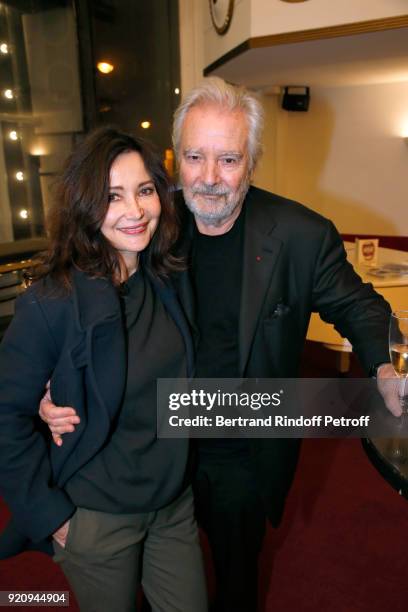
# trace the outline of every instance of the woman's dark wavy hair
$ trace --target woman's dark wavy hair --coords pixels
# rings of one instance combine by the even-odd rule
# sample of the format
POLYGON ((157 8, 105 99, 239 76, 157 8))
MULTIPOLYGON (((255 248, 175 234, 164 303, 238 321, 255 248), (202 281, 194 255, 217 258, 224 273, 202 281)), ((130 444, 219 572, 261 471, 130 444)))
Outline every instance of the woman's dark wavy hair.
POLYGON ((109 206, 109 188, 111 167, 116 158, 123 153, 135 151, 142 157, 146 170, 153 181, 161 203, 161 214, 158 226, 149 245, 143 253, 143 262, 156 277, 166 277, 171 272, 183 268, 180 260, 171 255, 170 251, 178 236, 178 224, 167 173, 158 155, 144 142, 118 130, 114 127, 102 127, 90 133, 68 158, 57 186, 56 199, 48 217, 49 249, 43 256, 43 265, 35 276, 39 278, 48 274, 67 288, 71 287, 70 272, 74 267, 93 277, 107 277, 116 285, 120 283, 121 256, 101 232, 101 227, 109 206))

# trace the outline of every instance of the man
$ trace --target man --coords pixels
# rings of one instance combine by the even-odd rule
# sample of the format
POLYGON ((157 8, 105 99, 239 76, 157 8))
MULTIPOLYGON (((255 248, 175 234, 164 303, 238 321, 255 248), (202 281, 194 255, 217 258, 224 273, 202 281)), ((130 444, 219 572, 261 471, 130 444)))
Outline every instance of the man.
MULTIPOLYGON (((183 217, 181 249, 190 262, 191 283, 182 280, 178 289, 191 324, 199 331, 196 376, 224 378, 245 377, 296 377, 311 312, 316 310, 350 340, 367 372, 378 371, 382 377, 394 375, 389 362, 387 337, 389 306, 369 285, 364 285, 347 262, 341 239, 331 222, 299 204, 250 186, 250 181, 261 151, 262 107, 253 95, 215 78, 208 79, 189 94, 176 112, 174 126, 174 146, 179 163, 182 192, 176 197, 183 217)), ((198 446, 198 464, 194 484, 197 515, 208 536, 212 551, 217 583, 216 610, 220 612, 254 612, 257 608, 257 562, 268 518, 274 526, 278 526, 297 462, 299 441, 291 439, 267 440, 201 440, 198 446)), ((76 416, 67 427, 64 417, 69 411, 60 412, 62 419, 55 418, 55 412, 46 405, 43 413, 56 434, 75 426, 76 416)), ((400 409, 397 402, 389 408, 398 416, 400 409)))

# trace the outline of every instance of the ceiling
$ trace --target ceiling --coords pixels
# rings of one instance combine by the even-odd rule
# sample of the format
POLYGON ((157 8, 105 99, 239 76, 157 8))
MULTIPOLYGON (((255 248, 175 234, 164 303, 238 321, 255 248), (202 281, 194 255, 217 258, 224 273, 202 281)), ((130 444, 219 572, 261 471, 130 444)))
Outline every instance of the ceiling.
POLYGON ((212 71, 210 75, 217 75, 231 82, 254 88, 266 90, 275 86, 292 85, 327 86, 345 86, 408 81, 408 28, 400 28, 385 31, 333 38, 250 49, 235 57, 212 71))

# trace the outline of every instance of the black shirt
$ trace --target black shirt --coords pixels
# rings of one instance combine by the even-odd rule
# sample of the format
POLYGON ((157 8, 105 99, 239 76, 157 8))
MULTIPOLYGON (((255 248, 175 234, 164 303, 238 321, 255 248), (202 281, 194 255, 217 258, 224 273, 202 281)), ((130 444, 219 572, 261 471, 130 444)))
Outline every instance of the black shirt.
POLYGON ((95 510, 116 513, 148 512, 163 507, 177 497, 183 486, 188 453, 188 440, 170 439, 158 439, 156 435, 156 378, 174 378, 186 376, 186 360, 183 340, 177 327, 155 292, 147 275, 140 269, 124 285, 121 298, 127 332, 128 350, 128 369, 125 395, 116 428, 106 446, 67 483, 67 491, 76 505, 95 510))
POLYGON ((242 274, 243 232, 244 211, 243 210, 228 233, 217 236, 210 236, 199 233, 196 228, 193 244, 193 273, 197 310, 197 324, 200 331, 200 337, 197 355, 196 374, 197 378, 234 378, 239 376, 239 349, 238 338, 242 274))
MULTIPOLYGON (((244 228, 245 207, 242 211, 231 229, 225 234, 214 236, 201 234, 195 229, 192 254, 193 280, 196 297, 197 321, 200 337, 197 352, 196 378, 239 378, 239 325, 242 279, 244 228)), ((248 452, 248 442, 244 439, 209 439, 199 439, 196 445, 200 454, 248 452)))

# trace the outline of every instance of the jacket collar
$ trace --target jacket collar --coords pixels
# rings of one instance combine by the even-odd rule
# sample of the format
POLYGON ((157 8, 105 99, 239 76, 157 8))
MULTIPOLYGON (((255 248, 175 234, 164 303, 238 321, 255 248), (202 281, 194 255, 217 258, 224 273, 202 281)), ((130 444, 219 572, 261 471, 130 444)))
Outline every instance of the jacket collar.
MULTIPOLYGON (((75 318, 79 329, 85 331, 102 323, 114 322, 122 318, 119 298, 117 292, 109 280, 100 278, 91 278, 82 272, 73 270, 73 294, 75 318)), ((185 342, 188 375, 192 375, 194 360, 194 354, 192 341, 188 326, 174 290, 169 282, 160 281, 151 274, 147 272, 157 294, 177 326, 185 342)))
MULTIPOLYGON (((243 273, 241 295, 239 333, 239 362, 240 376, 244 375, 262 307, 268 290, 273 290, 273 278, 282 245, 281 241, 274 234, 278 224, 270 194, 251 185, 244 201, 245 210, 244 241, 242 259, 243 273)), ((190 264, 191 249, 195 223, 194 217, 186 207, 181 192, 176 192, 176 204, 182 224, 181 229, 180 250, 190 264)), ((195 328, 195 303, 192 284, 185 274, 179 281, 178 288, 180 298, 191 326, 195 328)))
POLYGON ((121 316, 119 298, 115 289, 109 280, 102 278, 92 278, 78 270, 74 269, 72 274, 73 284, 73 292, 74 310, 78 328, 83 331, 90 327, 107 320, 112 320, 121 316))

